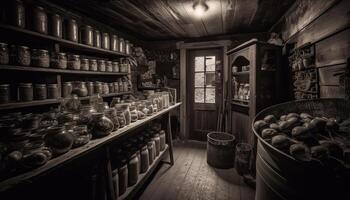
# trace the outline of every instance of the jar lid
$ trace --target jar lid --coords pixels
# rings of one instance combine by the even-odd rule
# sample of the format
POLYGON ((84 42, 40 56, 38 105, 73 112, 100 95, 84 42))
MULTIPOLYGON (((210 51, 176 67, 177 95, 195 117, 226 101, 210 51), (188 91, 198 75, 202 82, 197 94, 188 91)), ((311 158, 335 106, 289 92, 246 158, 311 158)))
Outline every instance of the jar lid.
POLYGON ((106 63, 111 64, 112 64, 112 61, 106 61, 106 63))
POLYGON ((105 62, 105 60, 99 59, 99 60, 96 61, 100 62, 105 62))
POLYGON ((70 58, 76 58, 74 59, 80 58, 80 55, 71 55, 73 54, 67 56, 70 58))
MULTIPOLYGON (((24 49, 29 50, 29 47, 25 46, 18 45, 17 47, 20 48, 24 49)), ((11 47, 16 47, 16 45, 11 45, 11 47)))
POLYGON ((48 53, 48 50, 42 49, 32 49, 33 52, 48 53))
POLYGON ((24 87, 32 87, 32 83, 19 83, 19 86, 24 87))
POLYGON ((84 25, 83 28, 90 29, 92 29, 92 26, 88 25, 84 25))
POLYGON ((81 58, 81 62, 82 61, 88 62, 90 60, 86 58, 81 58))
POLYGON ((74 19, 68 19, 68 21, 75 23, 76 23, 76 20, 74 19))
POLYGON ((56 84, 47 84, 47 87, 52 88, 57 88, 59 86, 56 84))
POLYGON ((94 32, 99 34, 101 32, 97 29, 93 30, 96 31, 94 32))
POLYGON ((63 85, 71 85, 73 83, 71 82, 64 82, 63 85))
POLYGON ((40 6, 35 6, 35 9, 42 10, 44 10, 44 8, 40 6))
POLYGON ((61 16, 59 14, 55 13, 51 15, 56 17, 61 18, 61 16))
POLYGON ((36 87, 46 88, 46 84, 35 84, 35 88, 36 87))
POLYGON ((106 32, 104 32, 103 35, 105 36, 108 35, 106 36, 110 35, 106 32))
POLYGON ((90 62, 96 62, 96 59, 89 59, 90 62))

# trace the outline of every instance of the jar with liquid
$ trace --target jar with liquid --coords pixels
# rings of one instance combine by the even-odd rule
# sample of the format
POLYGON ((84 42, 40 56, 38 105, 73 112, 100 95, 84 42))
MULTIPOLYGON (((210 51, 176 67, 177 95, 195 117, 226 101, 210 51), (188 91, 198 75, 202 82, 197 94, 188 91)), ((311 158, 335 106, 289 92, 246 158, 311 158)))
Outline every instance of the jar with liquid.
POLYGON ((43 7, 37 6, 35 6, 33 10, 33 30, 40 33, 44 34, 48 34, 48 22, 47 15, 43 7))
POLYGON ((49 22, 50 28, 50 33, 51 35, 56 37, 61 38, 63 37, 62 20, 62 17, 60 15, 56 14, 52 14, 50 18, 50 24, 49 22))
POLYGON ((76 20, 72 19, 68 19, 66 22, 66 39, 74 42, 78 42, 78 25, 76 20))
POLYGON ((118 36, 113 34, 112 36, 111 34, 110 43, 111 41, 110 47, 112 51, 119 51, 119 45, 118 36))
POLYGON ((93 31, 92 27, 88 25, 84 25, 81 29, 81 42, 84 44, 91 46, 93 46, 93 31))
POLYGON ((102 43, 102 48, 108 50, 110 49, 110 40, 109 35, 108 33, 104 33, 103 32, 101 41, 102 43))
POLYGON ((101 48, 101 34, 99 30, 95 29, 94 32, 93 38, 94 46, 98 48, 101 48))

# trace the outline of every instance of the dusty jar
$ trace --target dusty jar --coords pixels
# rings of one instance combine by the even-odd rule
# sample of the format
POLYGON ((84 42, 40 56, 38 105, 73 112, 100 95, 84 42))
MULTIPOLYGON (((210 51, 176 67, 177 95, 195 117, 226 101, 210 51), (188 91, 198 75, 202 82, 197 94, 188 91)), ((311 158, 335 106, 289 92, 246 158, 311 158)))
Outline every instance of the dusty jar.
POLYGON ((84 105, 86 106, 83 106, 80 110, 78 123, 81 124, 85 125, 89 125, 92 121, 92 114, 97 112, 95 108, 94 110, 94 107, 89 105, 84 105))
POLYGON ((37 32, 45 34, 48 34, 48 24, 47 15, 43 7, 37 6, 33 8, 33 30, 37 31, 37 32))
POLYGON ((46 68, 50 66, 50 59, 49 52, 47 50, 41 49, 32 49, 32 65, 35 66, 40 67, 44 67, 46 68))
POLYGON ((72 19, 68 19, 66 22, 66 39, 67 39, 74 42, 78 42, 78 25, 76 20, 72 19))
POLYGON ((61 38, 63 37, 62 20, 61 16, 57 14, 52 14, 50 18, 51 19, 50 22, 50 33, 51 35, 56 37, 61 38))
POLYGON ((147 172, 147 171, 149 167, 149 152, 147 146, 148 145, 144 146, 141 149, 141 168, 140 173, 144 173, 147 172))
POLYGON ((0 103, 8 103, 10 99, 10 85, 8 84, 0 84, 0 103))
POLYGON ((103 90, 102 94, 109 94, 109 88, 108 83, 103 83, 103 90))
POLYGON ((123 38, 119 38, 119 52, 124 53, 125 53, 125 43, 123 38))
POLYGON ((0 43, 0 64, 5 64, 5 65, 9 63, 9 52, 8 45, 5 43, 0 43))
POLYGON ((166 142, 166 137, 165 132, 166 131, 162 130, 159 132, 160 140, 160 151, 164 151, 165 150, 166 142))
POLYGON ((106 67, 105 60, 97 60, 98 66, 98 71, 103 72, 105 72, 106 71, 106 67))
POLYGON ((94 82, 94 93, 96 94, 100 94, 100 96, 103 92, 103 86, 101 82, 94 82))
POLYGON ((128 40, 125 40, 125 53, 129 55, 131 52, 130 48, 130 44, 128 40))
POLYGON ((147 146, 149 154, 149 164, 151 165, 153 162, 155 158, 155 151, 154 147, 155 145, 154 141, 149 141, 147 144, 147 146))
POLYGON ((94 83, 90 81, 88 81, 87 83, 86 81, 86 85, 88 92, 88 96, 92 96, 94 93, 94 83))
POLYGON ((73 147, 78 147, 82 146, 86 144, 90 141, 91 137, 92 136, 88 133, 88 129, 86 125, 81 125, 73 127, 73 133, 72 133, 74 137, 73 147))
POLYGON ((138 166, 139 162, 139 158, 138 160, 136 153, 135 153, 130 156, 128 164, 128 186, 132 186, 136 184, 138 180, 139 170, 138 166))
POLYGON ((101 48, 101 35, 100 31, 95 29, 94 32, 93 38, 94 46, 98 48, 101 48))
POLYGON ((62 52, 57 53, 53 52, 51 54, 51 67, 61 69, 66 69, 67 67, 67 57, 65 53, 60 53, 62 52))
POLYGON ((96 59, 90 59, 89 62, 89 70, 92 71, 97 71, 98 70, 97 63, 96 59))
POLYGON ((64 82, 62 85, 62 97, 65 98, 70 96, 72 92, 73 88, 72 83, 70 82, 64 82))
POLYGON ((117 93, 119 92, 119 83, 117 82, 115 82, 113 83, 114 87, 114 92, 117 93))
POLYGON ((46 84, 35 84, 34 91, 35 100, 43 100, 47 99, 47 89, 46 84))
POLYGON ((32 83, 20 83, 18 87, 18 100, 21 101, 32 101, 33 99, 33 87, 32 83))
POLYGON ((114 194, 116 198, 114 199, 117 199, 119 195, 119 180, 118 169, 116 169, 112 171, 112 179, 114 191, 114 194))
POLYGON ((154 134, 154 137, 153 135, 152 140, 156 141, 155 142, 156 147, 155 145, 156 148, 156 155, 157 157, 160 153, 160 138, 159 134, 154 134))
POLYGON ((122 81, 122 79, 120 79, 118 80, 119 90, 117 91, 122 92, 127 92, 125 91, 124 90, 124 85, 122 81))
POLYGON ((112 83, 108 83, 109 91, 109 93, 115 93, 114 86, 114 84, 112 83))
POLYGON ((112 62, 112 64, 113 72, 117 72, 118 74, 119 70, 119 63, 117 62, 112 62))
POLYGON ((118 121, 120 126, 120 128, 122 128, 126 125, 126 121, 125 116, 123 111, 116 111, 117 117, 118 117, 118 121))
POLYGON ((59 92, 58 85, 56 84, 48 84, 47 87, 47 98, 50 99, 58 99, 59 97, 59 92))
POLYGON ((11 9, 10 8, 11 24, 13 25, 21 28, 25 28, 26 24, 25 9, 23 2, 20 0, 16 0, 12 2, 11 9))
POLYGON ((45 137, 45 142, 52 150, 55 155, 59 155, 67 152, 72 148, 73 142, 74 140, 73 135, 65 131, 65 128, 62 126, 58 126, 60 127, 52 127, 48 129, 47 134, 45 137))
POLYGON ((118 130, 120 125, 119 124, 118 117, 115 109, 113 108, 107 108, 109 109, 105 109, 104 113, 106 117, 107 117, 113 122, 114 126, 113 132, 114 131, 118 130))
POLYGON ((86 86, 85 82, 79 81, 74 81, 73 84, 73 88, 72 92, 73 94, 77 94, 80 97, 84 97, 88 95, 88 90, 86 86))
POLYGON ((81 65, 80 70, 88 71, 89 69, 89 60, 86 58, 82 58, 81 61, 81 65))
POLYGON ((112 61, 106 61, 106 70, 105 68, 106 72, 113 72, 112 61))
POLYGON ((73 70, 80 70, 81 65, 80 56, 78 55, 69 55, 68 57, 67 68, 73 70))
POLYGON ((125 193, 128 186, 128 169, 127 165, 126 160, 122 160, 120 165, 118 169, 119 186, 119 196, 125 193))
POLYGON ((81 29, 81 42, 84 44, 91 46, 93 46, 93 31, 92 27, 88 25, 84 25, 81 29))
POLYGON ((16 64, 24 66, 29 66, 31 62, 31 53, 29 47, 25 46, 19 46, 11 45, 11 52, 10 54, 11 58, 11 62, 14 64, 16 64))
POLYGON ((102 36, 102 41, 101 39, 102 44, 102 48, 108 50, 110 49, 110 41, 109 34, 107 33, 103 33, 102 36))
POLYGON ((114 127, 113 122, 102 113, 93 113, 92 116, 91 132, 93 136, 97 138, 104 137, 108 135, 113 131, 114 127))
POLYGON ((114 51, 119 51, 119 47, 118 44, 119 46, 118 36, 113 34, 112 36, 111 34, 110 43, 111 43, 110 46, 111 50, 114 51))

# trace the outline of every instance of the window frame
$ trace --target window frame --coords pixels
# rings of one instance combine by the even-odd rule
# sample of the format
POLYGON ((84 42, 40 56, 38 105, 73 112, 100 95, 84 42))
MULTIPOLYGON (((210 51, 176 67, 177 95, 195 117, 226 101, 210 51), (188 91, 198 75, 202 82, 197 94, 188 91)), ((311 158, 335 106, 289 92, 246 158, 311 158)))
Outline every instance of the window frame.
POLYGON ((211 73, 214 74, 214 82, 216 78, 216 59, 217 59, 216 55, 210 55, 208 56, 195 56, 194 59, 194 65, 195 63, 195 59, 198 57, 204 57, 204 71, 196 71, 196 66, 194 66, 194 74, 193 72, 194 80, 194 85, 193 83, 194 88, 193 92, 194 98, 194 104, 209 104, 211 105, 216 104, 216 85, 207 85, 206 82, 207 78, 206 75, 211 73), (203 102, 196 102, 195 96, 196 96, 195 92, 197 88, 200 89, 204 89, 203 102), (207 57, 214 57, 214 71, 207 71, 207 57), (207 93, 207 88, 212 89, 214 89, 214 102, 208 102, 206 101, 207 93), (198 74, 202 73, 204 74, 203 86, 196 86, 196 78, 195 80, 196 74, 198 74))

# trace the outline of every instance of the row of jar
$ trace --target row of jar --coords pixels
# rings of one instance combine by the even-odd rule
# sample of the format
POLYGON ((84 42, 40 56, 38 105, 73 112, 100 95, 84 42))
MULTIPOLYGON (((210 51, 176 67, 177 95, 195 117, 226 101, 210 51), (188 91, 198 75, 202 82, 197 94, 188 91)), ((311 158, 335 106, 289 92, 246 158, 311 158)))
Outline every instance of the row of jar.
POLYGON ((75 19, 65 19, 60 15, 56 13, 47 14, 45 8, 38 6, 33 6, 32 9, 26 9, 26 7, 21 0, 16 0, 11 3, 8 15, 9 21, 12 25, 22 28, 29 28, 37 32, 44 34, 49 34, 55 37, 62 38, 75 42, 79 42, 83 44, 96 47, 127 54, 131 54, 131 50, 133 45, 129 41, 117 36, 116 34, 105 32, 100 32, 98 29, 88 25, 79 25, 75 19), (29 23, 27 23, 27 18, 30 21, 31 27, 29 27, 29 23), (26 19, 26 12, 29 11, 27 17, 26 19))
POLYGON ((11 45, 9 49, 8 44, 4 43, 0 43, 0 64, 4 65, 9 64, 24 66, 28 66, 43 67, 47 68, 50 67, 58 69, 82 70, 87 71, 114 72, 131 73, 131 67, 129 63, 124 62, 112 61, 101 59, 90 59, 76 55, 68 54, 61 52, 51 52, 51 56, 48 50, 42 49, 31 49, 26 46, 21 46, 11 45))
POLYGON ((112 173, 112 177, 114 188, 115 196, 117 197, 122 195, 126 192, 127 188, 132 186, 136 184, 139 179, 139 175, 147 172, 149 168, 161 153, 165 150, 166 146, 166 139, 165 132, 162 130, 158 132, 153 131, 149 132, 145 132, 137 136, 130 139, 122 145, 122 147, 114 151, 117 167, 112 173))

